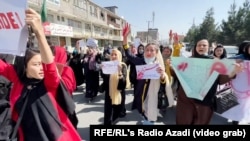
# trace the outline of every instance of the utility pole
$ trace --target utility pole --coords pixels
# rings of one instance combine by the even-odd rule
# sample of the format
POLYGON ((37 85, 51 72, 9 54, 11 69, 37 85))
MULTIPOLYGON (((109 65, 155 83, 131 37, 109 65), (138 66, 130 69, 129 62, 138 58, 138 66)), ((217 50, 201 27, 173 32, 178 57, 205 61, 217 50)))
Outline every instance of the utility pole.
POLYGON ((149 40, 148 41, 149 35, 149 26, 151 21, 147 21, 148 23, 147 36, 147 44, 149 40))
POLYGON ((152 28, 154 28, 154 24, 155 16, 155 12, 153 10, 152 17, 152 28))

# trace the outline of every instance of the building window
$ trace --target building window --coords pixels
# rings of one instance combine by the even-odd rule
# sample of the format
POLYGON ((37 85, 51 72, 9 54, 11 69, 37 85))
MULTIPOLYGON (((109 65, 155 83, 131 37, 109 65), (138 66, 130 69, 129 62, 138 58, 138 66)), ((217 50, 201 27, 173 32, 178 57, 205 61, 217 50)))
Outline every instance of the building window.
POLYGON ((97 7, 94 8, 94 13, 93 13, 95 17, 98 17, 97 11, 97 7))
POLYGON ((68 26, 71 26, 77 28, 82 28, 82 25, 80 21, 72 20, 73 19, 68 19, 68 26))
POLYGON ((74 0, 74 4, 75 6, 85 10, 87 10, 87 4, 86 0, 74 0))
POLYGON ((105 16, 103 11, 101 11, 100 14, 100 19, 104 21, 105 21, 105 16))
POLYGON ((107 35, 108 31, 105 27, 104 29, 103 27, 102 32, 104 35, 107 35))
POLYGON ((65 21, 63 16, 62 18, 61 16, 61 21, 64 22, 65 21))
POLYGON ((86 23, 85 24, 85 30, 87 31, 91 31, 91 25, 86 23))
POLYGON ((97 7, 95 7, 91 5, 90 4, 90 8, 89 12, 90 10, 90 15, 97 18, 98 16, 97 11, 97 7))
POLYGON ((47 15, 47 20, 50 22, 54 22, 54 15, 48 14, 47 15))
POLYGON ((90 11, 90 15, 92 15, 92 6, 90 6, 90 10, 88 11, 90 11))
POLYGON ((57 20, 60 21, 60 16, 57 16, 57 20))
POLYGON ((101 32, 101 28, 97 26, 94 26, 94 30, 96 33, 100 33, 101 32))
POLYGON ((110 20, 111 22, 116 23, 115 20, 116 19, 111 17, 110 20))
POLYGON ((112 35, 113 34, 113 30, 109 30, 109 35, 112 35))

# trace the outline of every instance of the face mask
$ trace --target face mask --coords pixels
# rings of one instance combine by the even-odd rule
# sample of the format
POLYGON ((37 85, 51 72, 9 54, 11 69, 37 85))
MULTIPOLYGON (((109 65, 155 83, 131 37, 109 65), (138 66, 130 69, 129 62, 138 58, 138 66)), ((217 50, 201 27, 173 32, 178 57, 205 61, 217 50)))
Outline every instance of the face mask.
POLYGON ((153 63, 155 59, 155 57, 151 57, 153 58, 144 58, 144 59, 146 63, 147 64, 153 64, 153 63))
POLYGON ((142 54, 145 52, 143 50, 139 50, 139 53, 142 54))

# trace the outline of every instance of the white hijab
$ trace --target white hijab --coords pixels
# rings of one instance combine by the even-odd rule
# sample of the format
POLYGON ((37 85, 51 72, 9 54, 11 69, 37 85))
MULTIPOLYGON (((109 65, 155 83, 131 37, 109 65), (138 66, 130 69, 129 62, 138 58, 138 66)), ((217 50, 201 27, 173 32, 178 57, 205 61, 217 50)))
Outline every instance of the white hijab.
MULTIPOLYGON (((144 102, 143 100, 143 107, 145 116, 147 117, 149 121, 155 121, 157 120, 157 116, 159 111, 157 105, 158 107, 158 93, 160 86, 160 79, 152 79, 151 78, 150 83, 147 93, 147 96, 145 100, 144 102)), ((170 107, 172 107, 174 104, 174 98, 170 82, 168 78, 166 72, 165 74, 165 69, 163 59, 159 49, 159 46, 158 49, 158 53, 157 51, 156 59, 154 63, 159 63, 159 64, 163 69, 164 67, 164 73, 166 81, 166 85, 165 90, 166 88, 166 94, 168 98, 169 106, 170 107)))

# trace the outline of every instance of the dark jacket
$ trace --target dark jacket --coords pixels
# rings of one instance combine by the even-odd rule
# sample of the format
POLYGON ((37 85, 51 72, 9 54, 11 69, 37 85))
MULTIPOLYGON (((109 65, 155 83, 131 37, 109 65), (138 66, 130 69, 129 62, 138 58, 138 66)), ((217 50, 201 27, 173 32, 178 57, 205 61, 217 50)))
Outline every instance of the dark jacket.
MULTIPOLYGON (((131 110, 136 109, 140 112, 138 113, 143 113, 142 108, 142 104, 146 97, 150 82, 150 79, 145 79, 137 80, 136 69, 135 72, 135 76, 132 78, 135 79, 137 82, 137 87, 135 91, 133 104, 132 108, 133 109, 131 110), (144 88, 145 86, 145 90, 144 92, 144 88)), ((144 60, 144 58, 142 58, 132 55, 128 49, 125 49, 125 53, 128 60, 129 61, 135 66, 138 65, 142 65, 146 64, 144 60)))

